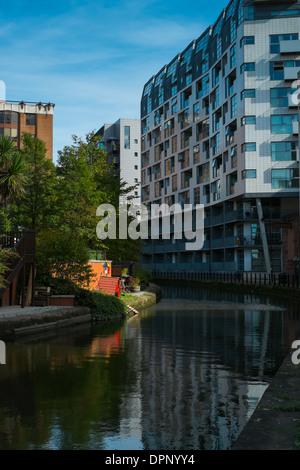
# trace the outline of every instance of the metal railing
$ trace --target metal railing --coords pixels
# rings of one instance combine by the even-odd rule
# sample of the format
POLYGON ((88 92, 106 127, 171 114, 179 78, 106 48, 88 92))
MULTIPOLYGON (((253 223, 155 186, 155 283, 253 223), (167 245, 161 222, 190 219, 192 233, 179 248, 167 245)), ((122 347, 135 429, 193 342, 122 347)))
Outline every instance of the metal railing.
POLYGON ((300 285, 300 279, 299 275, 294 275, 282 273, 271 273, 273 274, 248 272, 241 273, 235 272, 215 272, 193 271, 174 271, 152 270, 152 279, 198 280, 201 281, 214 281, 228 283, 234 283, 264 286, 283 287, 298 289, 300 285))

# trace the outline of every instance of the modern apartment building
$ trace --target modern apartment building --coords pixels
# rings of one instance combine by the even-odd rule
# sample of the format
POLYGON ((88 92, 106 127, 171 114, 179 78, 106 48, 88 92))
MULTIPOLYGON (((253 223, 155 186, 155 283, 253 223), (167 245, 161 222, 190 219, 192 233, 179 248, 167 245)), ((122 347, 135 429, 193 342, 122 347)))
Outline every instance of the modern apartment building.
POLYGON ((297 74, 300 69, 300 3, 294 1, 232 0, 221 13, 214 24, 176 56, 145 84, 141 101, 141 164, 142 202, 150 207, 152 203, 169 205, 204 204, 205 241, 201 250, 186 251, 184 239, 177 239, 171 227, 171 239, 149 239, 142 256, 142 264, 151 270, 235 272, 295 272, 299 253, 299 201, 298 108, 294 96, 297 74))
POLYGON ((140 200, 140 185, 141 163, 141 136, 140 119, 127 119, 121 118, 113 124, 105 124, 94 134, 101 137, 101 144, 107 153, 108 164, 113 164, 115 172, 120 176, 121 181, 126 182, 127 187, 136 186, 128 195, 140 200))
POLYGON ((54 103, 28 103, 23 101, 19 102, 15 101, 0 101, 0 135, 8 136, 20 149, 21 143, 22 132, 30 133, 44 141, 47 149, 46 157, 52 160, 53 158, 53 119, 54 103))

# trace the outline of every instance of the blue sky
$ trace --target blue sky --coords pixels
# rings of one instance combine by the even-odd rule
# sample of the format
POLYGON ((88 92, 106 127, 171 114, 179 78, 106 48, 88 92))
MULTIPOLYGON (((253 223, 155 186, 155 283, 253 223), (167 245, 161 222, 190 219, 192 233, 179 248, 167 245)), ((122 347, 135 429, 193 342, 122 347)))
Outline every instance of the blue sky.
POLYGON ((141 96, 144 84, 177 54, 214 22, 228 2, 221 0, 210 2, 203 0, 184 2, 177 0, 122 0, 98 1, 56 0, 43 2, 34 0, 11 0, 3 6, 0 21, 0 46, 1 68, 0 79, 6 83, 6 100, 42 101, 55 103, 54 116, 54 162, 57 151, 70 144, 72 133, 82 137, 91 130, 97 130, 105 123, 112 123, 121 118, 139 118, 141 96))

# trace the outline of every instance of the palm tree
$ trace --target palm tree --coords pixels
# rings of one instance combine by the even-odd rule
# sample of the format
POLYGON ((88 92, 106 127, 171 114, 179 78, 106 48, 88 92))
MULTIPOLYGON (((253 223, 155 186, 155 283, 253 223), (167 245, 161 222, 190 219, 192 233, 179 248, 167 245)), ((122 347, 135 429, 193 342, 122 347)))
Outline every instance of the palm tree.
POLYGON ((22 154, 18 152, 13 152, 10 156, 9 160, 6 166, 5 166, 0 169, 0 193, 5 204, 9 199, 21 194, 25 192, 25 185, 27 180, 26 171, 26 164, 24 158, 22 154))
POLYGON ((6 214, 9 201, 10 200, 19 195, 24 193, 27 179, 26 163, 22 154, 17 151, 12 141, 6 136, 0 136, 0 202, 3 207, 3 214, 6 220, 7 219, 6 214))

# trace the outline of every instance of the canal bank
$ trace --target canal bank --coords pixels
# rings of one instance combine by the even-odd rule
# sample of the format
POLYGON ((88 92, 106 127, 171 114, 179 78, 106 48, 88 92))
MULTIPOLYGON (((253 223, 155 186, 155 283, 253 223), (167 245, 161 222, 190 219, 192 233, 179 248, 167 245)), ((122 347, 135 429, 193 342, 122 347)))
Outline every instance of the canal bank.
MULTIPOLYGON (((48 332, 49 331, 78 325, 84 323, 95 321, 100 322, 113 320, 124 317, 124 313, 95 317, 88 306, 74 306, 52 305, 41 307, 34 307, 30 306, 22 308, 20 305, 14 305, 16 306, 0 307, 0 339, 12 339, 29 334, 48 332)), ((138 293, 132 293, 130 299, 121 298, 126 307, 129 305, 136 310, 140 310, 153 305, 161 299, 161 287, 151 283, 142 291, 138 293)), ((127 308, 128 316, 132 313, 131 309, 127 308)))

